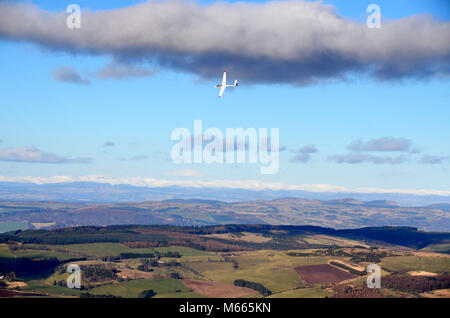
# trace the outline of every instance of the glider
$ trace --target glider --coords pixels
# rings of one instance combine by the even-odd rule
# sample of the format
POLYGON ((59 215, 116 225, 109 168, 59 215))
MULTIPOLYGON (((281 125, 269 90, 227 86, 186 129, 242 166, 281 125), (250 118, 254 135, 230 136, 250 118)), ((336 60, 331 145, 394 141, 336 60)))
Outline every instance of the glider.
POLYGON ((222 84, 218 85, 216 85, 216 88, 220 88, 219 97, 218 95, 219 99, 223 94, 226 87, 234 87, 238 86, 238 82, 236 79, 233 85, 227 85, 226 82, 226 71, 224 71, 222 79, 222 84))

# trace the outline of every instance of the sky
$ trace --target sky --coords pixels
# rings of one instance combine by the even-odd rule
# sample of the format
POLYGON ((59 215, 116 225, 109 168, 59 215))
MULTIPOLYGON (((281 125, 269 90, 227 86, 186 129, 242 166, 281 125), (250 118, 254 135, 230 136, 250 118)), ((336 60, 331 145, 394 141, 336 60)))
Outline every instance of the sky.
POLYGON ((146 178, 155 184, 208 182, 212 185, 287 185, 326 185, 349 189, 366 188, 450 191, 450 80, 450 5, 448 1, 289 1, 268 2, 163 1, 155 2, 115 0, 103 1, 0 1, 0 74, 1 78, 0 181, 38 180, 44 182, 58 176, 96 180, 103 177, 124 180, 146 178), (279 170, 273 174, 260 174, 261 164, 175 163, 171 160, 171 149, 176 143, 169 138, 174 129, 181 126, 193 132, 195 120, 202 120, 203 128, 216 127, 225 133, 226 128, 279 128, 279 170), (71 2, 81 6, 81 29, 68 29, 64 24, 68 14, 64 10, 71 2), (371 3, 377 3, 381 10, 381 29, 368 29, 366 6, 371 3), (238 79, 240 86, 226 90, 221 100, 214 85, 219 84, 224 68, 230 80, 238 79))

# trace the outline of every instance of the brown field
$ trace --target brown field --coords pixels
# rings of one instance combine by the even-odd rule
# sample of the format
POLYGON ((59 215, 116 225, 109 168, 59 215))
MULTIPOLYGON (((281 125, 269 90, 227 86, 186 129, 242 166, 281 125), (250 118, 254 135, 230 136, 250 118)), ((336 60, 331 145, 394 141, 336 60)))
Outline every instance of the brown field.
POLYGON ((360 271, 365 271, 366 269, 365 267, 357 264, 345 261, 333 259, 331 260, 329 260, 328 263, 334 262, 342 264, 355 270, 360 271))
POLYGON ((412 276, 437 276, 437 274, 435 273, 423 271, 409 271, 408 274, 412 276))
POLYGON ((311 265, 295 267, 294 269, 298 274, 302 280, 309 284, 326 284, 330 283, 332 284, 351 279, 356 277, 344 271, 327 264, 321 264, 319 265, 311 265))
POLYGON ((19 288, 27 286, 28 285, 24 282, 16 281, 12 282, 7 282, 8 288, 19 288))
POLYGON ((261 243, 265 243, 272 240, 272 238, 270 237, 266 237, 260 234, 250 233, 246 232, 242 232, 239 236, 233 233, 217 233, 206 235, 202 235, 205 237, 209 237, 222 239, 249 242, 261 243))
POLYGON ((116 274, 120 277, 124 279, 141 279, 156 278, 160 278, 160 275, 157 274, 152 272, 146 272, 137 270, 125 269, 120 269, 120 271, 116 274))
POLYGON ((450 298, 450 289, 442 289, 438 290, 435 290, 424 293, 421 293, 420 296, 430 298, 450 298))
POLYGON ((319 240, 335 242, 341 244, 336 244, 338 245, 349 246, 349 247, 357 245, 367 248, 371 247, 367 245, 360 242, 340 238, 326 235, 312 235, 311 238, 319 240))
POLYGON ((215 298, 234 298, 253 295, 258 294, 256 291, 248 288, 241 287, 225 284, 225 283, 209 281, 204 281, 188 279, 182 279, 182 283, 186 286, 191 289, 195 292, 202 295, 215 298))

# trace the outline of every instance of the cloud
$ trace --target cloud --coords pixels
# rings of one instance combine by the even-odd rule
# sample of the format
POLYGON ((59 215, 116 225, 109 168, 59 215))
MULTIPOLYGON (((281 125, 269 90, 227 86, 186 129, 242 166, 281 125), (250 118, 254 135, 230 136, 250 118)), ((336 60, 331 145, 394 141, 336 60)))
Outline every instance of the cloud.
POLYGON ((291 159, 291 162, 300 162, 305 163, 309 161, 310 159, 310 155, 313 153, 317 153, 318 151, 314 145, 308 145, 303 147, 298 150, 296 155, 291 159))
POLYGON ((441 164, 445 161, 449 160, 450 158, 450 157, 446 156, 441 156, 424 155, 421 159, 421 163, 426 164, 441 164))
POLYGON ((363 163, 386 164, 401 164, 407 160, 402 156, 394 157, 385 157, 375 156, 368 154, 363 154, 355 153, 353 154, 349 154, 329 156, 327 160, 333 161, 337 163, 358 164, 363 163))
POLYGON ((149 1, 127 7, 110 10, 82 11, 82 27, 75 30, 66 27, 67 13, 46 11, 30 3, 0 2, 0 38, 33 43, 54 51, 63 51, 76 54, 107 55, 119 62, 151 62, 163 67, 191 72, 205 78, 215 78, 220 75, 217 70, 226 69, 236 78, 248 83, 288 83, 296 85, 308 85, 334 79, 345 79, 349 73, 365 73, 375 79, 388 81, 409 78, 420 79, 450 75, 450 21, 438 21, 431 16, 416 15, 391 21, 384 20, 381 29, 370 29, 363 23, 358 23, 339 15, 333 6, 321 2, 299 1, 276 1, 260 3, 229 3, 197 4, 190 1, 149 1))
POLYGON ((139 161, 148 159, 148 156, 146 155, 138 155, 128 158, 123 158, 120 160, 125 161, 139 161))
POLYGON ((155 75, 158 71, 153 70, 143 67, 135 65, 126 65, 113 62, 109 64, 104 67, 99 69, 96 73, 96 77, 100 79, 113 79, 120 80, 128 78, 132 78, 147 77, 155 75))
POLYGON ((192 169, 182 169, 178 170, 170 171, 166 172, 166 175, 170 176, 183 177, 200 177, 204 175, 200 172, 200 171, 192 169))
MULTIPOLYGON (((90 84, 89 80, 85 79, 82 79, 79 73, 74 69, 70 67, 64 66, 63 66, 54 70, 52 73, 53 78, 58 81, 67 83, 84 84, 90 84)), ((1 5, 0 3, 0 7, 1 9, 1 5)))
POLYGON ((372 151, 395 152, 414 152, 414 153, 418 152, 417 150, 412 148, 412 141, 408 139, 404 138, 382 137, 383 138, 372 139, 365 142, 361 140, 356 140, 351 143, 348 147, 348 149, 356 151, 372 151))
POLYGON ((59 156, 55 154, 44 152, 34 147, 21 147, 17 148, 10 148, 0 149, 0 161, 16 162, 39 163, 59 164, 66 163, 88 163, 93 160, 90 158, 68 158, 59 156))
POLYGON ((229 180, 216 180, 212 181, 192 180, 170 180, 142 177, 130 177, 120 178, 98 175, 87 175, 85 176, 53 176, 49 177, 13 176, 0 176, 0 182, 17 182, 41 184, 49 184, 73 182, 93 182, 109 184, 113 185, 124 184, 143 187, 153 187, 178 186, 200 188, 206 187, 217 188, 245 189, 254 190, 295 190, 315 192, 329 192, 334 193, 338 192, 355 193, 394 193, 420 195, 433 195, 450 196, 450 191, 427 189, 386 189, 365 187, 355 188, 349 188, 337 185, 323 184, 287 184, 280 182, 267 182, 256 180, 241 180, 237 181, 229 180))
POLYGON ((110 141, 108 141, 104 143, 103 146, 104 147, 114 147, 115 145, 115 143, 110 141))

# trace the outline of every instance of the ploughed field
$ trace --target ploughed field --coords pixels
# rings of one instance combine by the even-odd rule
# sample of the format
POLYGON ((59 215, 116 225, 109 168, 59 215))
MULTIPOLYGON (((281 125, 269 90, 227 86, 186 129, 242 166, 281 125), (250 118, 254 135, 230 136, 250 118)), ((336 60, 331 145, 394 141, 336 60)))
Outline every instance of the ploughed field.
POLYGON ((317 284, 334 284, 343 281, 355 278, 356 277, 345 271, 336 268, 328 264, 321 264, 317 265, 313 265, 301 266, 294 268, 304 282, 310 285, 317 284))

